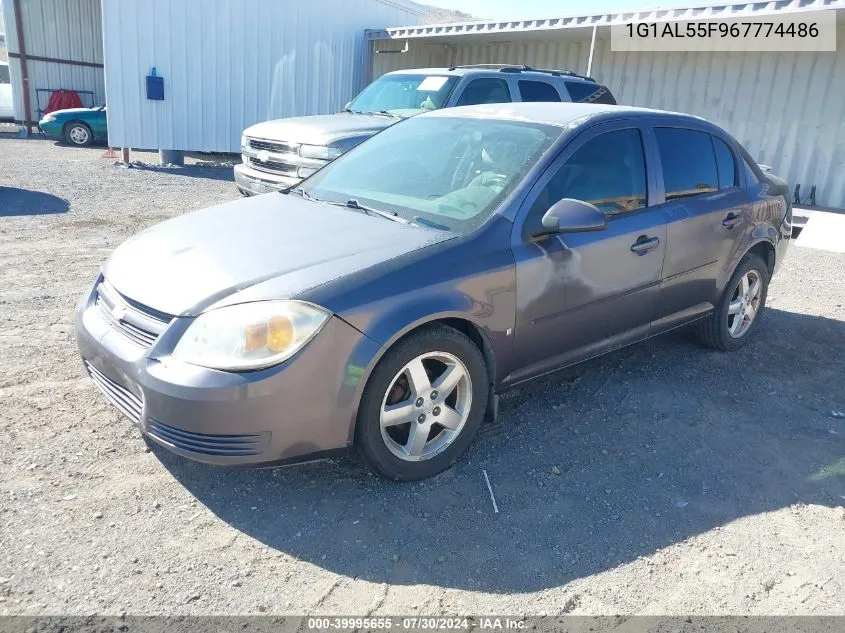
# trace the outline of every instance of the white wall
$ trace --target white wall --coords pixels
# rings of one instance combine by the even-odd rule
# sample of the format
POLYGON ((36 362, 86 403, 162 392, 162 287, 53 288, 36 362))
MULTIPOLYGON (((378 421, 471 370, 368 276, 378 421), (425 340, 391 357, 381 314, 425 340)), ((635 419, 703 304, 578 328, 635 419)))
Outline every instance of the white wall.
POLYGON ((110 145, 119 147, 238 152, 241 131, 253 123, 279 117, 330 113, 339 110, 365 84, 368 66, 364 29, 376 25, 415 24, 419 16, 400 2, 372 0, 103 0, 103 16, 110 145), (165 101, 146 100, 145 78, 154 66, 165 81, 165 101))

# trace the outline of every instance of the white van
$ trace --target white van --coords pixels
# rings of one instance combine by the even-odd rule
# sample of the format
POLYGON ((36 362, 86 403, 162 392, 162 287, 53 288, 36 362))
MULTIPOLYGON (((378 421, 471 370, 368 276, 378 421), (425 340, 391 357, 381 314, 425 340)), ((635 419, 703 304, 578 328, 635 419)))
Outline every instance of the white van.
POLYGON ((7 62, 0 62, 0 121, 14 119, 14 114, 11 83, 10 78, 9 66, 7 62))

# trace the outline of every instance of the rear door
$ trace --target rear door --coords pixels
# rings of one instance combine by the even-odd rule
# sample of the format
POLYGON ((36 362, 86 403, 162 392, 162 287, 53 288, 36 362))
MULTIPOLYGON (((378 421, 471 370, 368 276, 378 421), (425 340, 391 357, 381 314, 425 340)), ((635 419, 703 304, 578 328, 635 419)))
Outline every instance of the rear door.
POLYGON ((462 106, 495 103, 505 103, 513 101, 510 84, 505 76, 481 76, 472 78, 458 88, 454 106, 462 106))
POLYGON ((517 82, 519 97, 522 102, 562 102, 561 95, 556 87, 550 82, 532 79, 519 79, 517 82))
POLYGON ((515 334, 515 366, 511 378, 515 383, 648 335, 659 287, 666 239, 666 215, 648 205, 654 182, 646 167, 642 129, 630 122, 614 122, 587 129, 569 144, 532 189, 516 221, 512 245, 516 263, 517 303, 515 334), (544 213, 561 198, 575 198, 592 203, 607 215, 608 224, 605 230, 533 237, 544 213))
POLYGON ((717 285, 723 269, 729 262, 735 246, 748 220, 749 198, 740 186, 736 158, 730 144, 706 128, 697 129, 692 126, 666 126, 654 125, 649 135, 662 178, 660 195, 664 201, 660 206, 667 219, 667 247, 664 265, 664 275, 655 318, 655 328, 660 330, 708 311, 718 299, 717 285))

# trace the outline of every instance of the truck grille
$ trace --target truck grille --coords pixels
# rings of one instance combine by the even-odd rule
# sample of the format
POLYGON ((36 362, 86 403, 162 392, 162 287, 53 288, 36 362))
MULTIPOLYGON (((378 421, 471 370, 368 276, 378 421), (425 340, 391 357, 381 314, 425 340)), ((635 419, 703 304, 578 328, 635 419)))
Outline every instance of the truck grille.
POLYGON ((264 150, 275 153, 297 153, 297 146, 289 144, 268 141, 256 139, 249 139, 249 147, 257 151, 264 150))
POLYGON ((249 164, 256 169, 267 172, 284 174, 294 176, 296 176, 297 166, 270 160, 264 161, 263 161, 253 157, 249 159, 249 164))
POLYGON ((95 304, 103 317, 113 327, 131 341, 144 348, 149 348, 166 328, 174 317, 149 308, 127 298, 120 294, 104 279, 97 287, 97 295, 95 304))
POLYGON ((89 375, 93 380, 95 384, 104 394, 109 401, 123 414, 136 424, 140 422, 143 403, 140 398, 121 385, 107 377, 87 361, 84 361, 85 367, 89 375))
POLYGON ((147 433, 166 444, 188 452, 210 455, 225 456, 242 456, 259 455, 265 450, 269 443, 270 433, 230 435, 221 435, 190 432, 170 426, 153 419, 149 419, 147 433))

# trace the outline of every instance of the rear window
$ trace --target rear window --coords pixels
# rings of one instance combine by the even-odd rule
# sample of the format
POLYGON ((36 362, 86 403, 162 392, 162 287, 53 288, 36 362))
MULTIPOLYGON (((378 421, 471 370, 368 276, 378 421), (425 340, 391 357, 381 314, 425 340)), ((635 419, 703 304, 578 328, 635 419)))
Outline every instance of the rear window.
POLYGON ((518 84, 520 94, 522 102, 561 102, 560 96, 556 89, 550 84, 545 82, 521 80, 518 84))
POLYGON ((713 140, 718 172, 719 186, 721 189, 736 186, 737 182, 736 165, 733 153, 728 145, 719 138, 714 136, 713 140))
POLYGON ((588 81, 567 81, 565 84, 571 99, 574 102, 594 103, 616 105, 616 100, 607 88, 603 85, 588 81))
POLYGON ((6 65, 0 65, 0 84, 10 84, 10 76, 9 67, 6 65))
POLYGON ((710 134, 693 130, 677 128, 654 128, 659 149, 663 171, 666 201, 718 191, 718 175, 716 159, 710 134))

